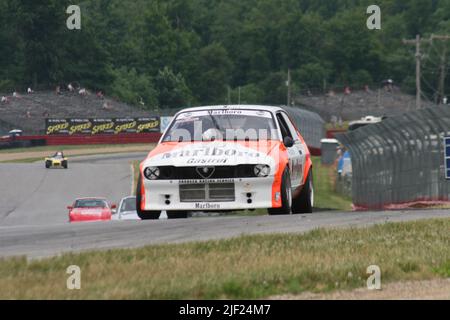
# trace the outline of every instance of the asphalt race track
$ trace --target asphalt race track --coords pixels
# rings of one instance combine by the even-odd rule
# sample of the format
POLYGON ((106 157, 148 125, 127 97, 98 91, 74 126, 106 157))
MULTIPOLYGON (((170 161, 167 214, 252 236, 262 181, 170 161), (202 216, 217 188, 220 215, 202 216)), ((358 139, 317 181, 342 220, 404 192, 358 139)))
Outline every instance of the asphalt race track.
POLYGON ((147 154, 140 154, 97 156, 82 157, 69 159, 69 169, 45 169, 43 162, 28 164, 0 164, 0 227, 11 226, 36 225, 46 225, 58 223, 65 223, 69 220, 67 206, 72 204, 75 199, 81 197, 103 197, 112 202, 117 203, 123 197, 131 194, 131 160, 144 158, 147 154))
POLYGON ((198 218, 183 220, 135 221, 126 222, 117 221, 94 223, 69 224, 67 207, 76 197, 95 196, 102 196, 115 203, 131 192, 131 171, 130 160, 142 160, 146 154, 94 156, 72 159, 69 163, 69 170, 58 169, 45 170, 43 163, 23 164, 0 164, 0 257, 17 256, 26 256, 30 258, 40 258, 58 255, 67 252, 78 252, 96 249, 125 248, 138 247, 151 244, 172 243, 227 238, 248 234, 267 233, 304 232, 321 227, 367 226, 379 223, 416 220, 421 219, 450 217, 450 210, 426 210, 379 212, 323 212, 310 215, 242 217, 238 216, 198 218))

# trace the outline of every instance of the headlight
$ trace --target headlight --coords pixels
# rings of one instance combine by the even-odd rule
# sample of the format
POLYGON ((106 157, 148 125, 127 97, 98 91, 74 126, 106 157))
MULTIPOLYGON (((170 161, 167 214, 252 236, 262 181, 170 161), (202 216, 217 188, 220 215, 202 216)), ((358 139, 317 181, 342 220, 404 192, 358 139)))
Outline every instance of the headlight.
POLYGON ((160 176, 160 169, 157 167, 147 167, 144 171, 144 176, 149 180, 157 180, 160 176))
POLYGON ((269 176, 271 169, 270 171, 270 166, 266 165, 256 165, 254 168, 254 173, 256 177, 265 177, 269 176))

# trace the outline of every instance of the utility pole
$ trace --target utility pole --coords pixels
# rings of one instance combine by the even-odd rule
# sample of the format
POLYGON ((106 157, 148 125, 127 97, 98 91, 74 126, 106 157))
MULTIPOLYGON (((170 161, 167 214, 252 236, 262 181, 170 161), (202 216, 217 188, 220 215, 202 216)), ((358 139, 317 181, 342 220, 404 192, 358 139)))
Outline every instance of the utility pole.
POLYGON ((241 105, 241 88, 239 85, 238 90, 238 105, 241 105))
MULTIPOLYGON (((437 100, 437 104, 441 104, 443 101, 444 96, 445 98, 445 83, 447 72, 447 47, 445 44, 443 50, 441 57, 440 58, 440 72, 438 90, 437 100)), ((432 35, 431 40, 436 39, 446 41, 450 40, 450 36, 446 35, 442 36, 436 35, 432 35)))
POLYGON ((420 41, 420 34, 416 35, 416 55, 415 53, 416 59, 416 107, 417 109, 421 109, 421 63, 422 56, 421 58, 420 46, 421 42, 420 41))
POLYGON ((422 94, 421 85, 421 58, 422 60, 421 51, 421 42, 424 41, 430 41, 428 40, 421 39, 420 35, 418 34, 414 40, 405 40, 404 38, 403 43, 406 44, 410 45, 412 44, 416 46, 416 51, 415 55, 416 59, 416 109, 421 109, 421 92, 422 94))
POLYGON ((437 99, 438 99, 437 103, 438 105, 442 103, 442 100, 445 96, 445 82, 447 71, 447 61, 446 57, 447 53, 447 47, 445 46, 442 53, 440 61, 440 73, 438 89, 438 95, 437 99))
POLYGON ((288 76, 287 85, 288 89, 287 96, 287 106, 290 106, 291 104, 291 71, 289 67, 288 72, 288 76))
MULTIPOLYGON (((403 43, 407 45, 415 45, 416 49, 415 58, 416 56, 416 109, 421 109, 421 96, 422 92, 421 87, 421 62, 422 58, 421 49, 421 43, 432 43, 433 39, 442 40, 450 40, 450 36, 446 35, 442 36, 437 35, 433 35, 428 39, 421 39, 420 35, 416 35, 416 39, 410 40, 403 40, 403 43)), ((439 94, 443 94, 444 90, 445 79, 446 73, 446 48, 444 54, 441 58, 441 64, 440 71, 441 69, 440 78, 440 86, 442 82, 442 87, 439 88, 439 94)))

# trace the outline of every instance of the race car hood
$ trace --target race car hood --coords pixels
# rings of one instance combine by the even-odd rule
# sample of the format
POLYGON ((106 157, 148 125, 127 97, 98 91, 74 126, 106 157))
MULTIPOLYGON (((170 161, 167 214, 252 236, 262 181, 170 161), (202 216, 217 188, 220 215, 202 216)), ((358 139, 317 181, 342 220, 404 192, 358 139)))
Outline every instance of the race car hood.
POLYGON ((79 215, 94 216, 98 216, 105 215, 110 213, 110 209, 106 208, 75 208, 69 213, 72 215, 79 215))
POLYGON ((184 167, 204 165, 213 166, 234 166, 242 164, 266 164, 272 167, 276 166, 277 155, 283 145, 279 141, 267 140, 268 141, 226 142, 221 141, 207 142, 169 142, 161 144, 150 153, 142 165, 145 167, 152 166, 167 166, 184 167))

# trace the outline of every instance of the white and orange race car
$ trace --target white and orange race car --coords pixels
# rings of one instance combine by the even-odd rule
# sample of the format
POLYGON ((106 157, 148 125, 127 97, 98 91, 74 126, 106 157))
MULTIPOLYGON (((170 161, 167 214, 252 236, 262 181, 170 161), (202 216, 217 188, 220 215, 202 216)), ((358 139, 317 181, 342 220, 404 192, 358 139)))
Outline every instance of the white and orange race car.
POLYGON ((176 218, 186 218, 191 211, 233 211, 267 208, 270 215, 276 215, 296 213, 311 213, 314 202, 312 163, 309 150, 299 131, 286 112, 278 107, 238 105, 230 106, 198 107, 184 110, 177 113, 157 146, 140 165, 140 172, 136 195, 138 216, 143 220, 159 218, 161 211, 166 211, 169 219, 176 218))

